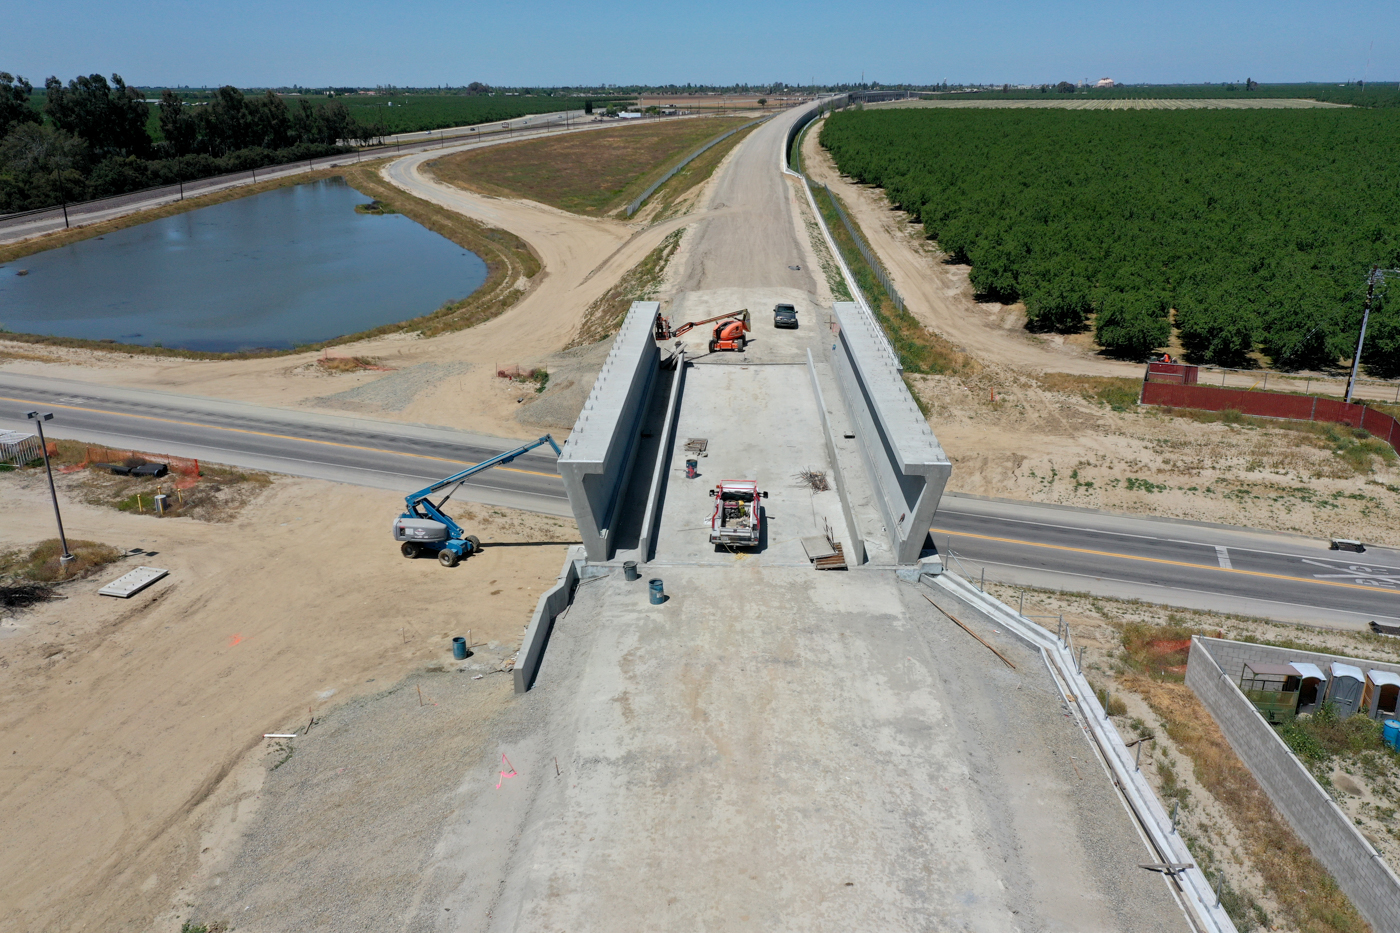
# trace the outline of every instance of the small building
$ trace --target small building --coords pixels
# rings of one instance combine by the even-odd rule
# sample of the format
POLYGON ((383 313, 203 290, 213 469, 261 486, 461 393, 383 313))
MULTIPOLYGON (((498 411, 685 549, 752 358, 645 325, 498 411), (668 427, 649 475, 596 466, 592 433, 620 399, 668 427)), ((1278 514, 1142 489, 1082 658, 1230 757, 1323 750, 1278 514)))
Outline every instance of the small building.
POLYGON ((1277 724, 1292 721, 1296 716, 1302 677, 1292 664, 1274 664, 1258 662, 1245 662, 1239 685, 1241 690, 1270 724, 1277 724))
POLYGON ((1356 713, 1360 707, 1366 680, 1365 675, 1359 667, 1334 661, 1331 665, 1331 676, 1325 701, 1333 704, 1339 717, 1344 718, 1356 713))
POLYGON ((1115 80, 1105 77, 1100 79, 1095 85, 1096 88, 1111 88, 1115 87, 1115 80))
POLYGON ((1391 672, 1372 669, 1366 672, 1366 680, 1360 706, 1371 718, 1394 718, 1397 713, 1397 706, 1400 699, 1400 675, 1391 672))

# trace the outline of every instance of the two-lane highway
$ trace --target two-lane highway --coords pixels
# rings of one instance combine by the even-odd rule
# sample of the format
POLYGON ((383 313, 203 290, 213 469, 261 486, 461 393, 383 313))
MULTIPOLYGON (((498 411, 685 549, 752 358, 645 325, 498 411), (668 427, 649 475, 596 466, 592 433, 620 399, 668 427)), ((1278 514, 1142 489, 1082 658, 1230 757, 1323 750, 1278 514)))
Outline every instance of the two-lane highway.
MULTIPOLYGON (((1038 504, 947 494, 935 518, 931 535, 951 567, 977 579, 1041 587, 1330 626, 1361 628, 1370 620, 1400 624, 1400 551, 1373 547, 1364 554, 1329 551, 1326 542, 1297 536, 1038 504)), ((243 467, 407 492, 521 443, 442 427, 355 418, 144 390, 123 389, 0 371, 0 427, 26 431, 24 412, 38 408, 56 412, 46 429, 51 435, 143 451, 193 457, 243 467)), ((553 456, 536 451, 467 483, 456 498, 563 516, 572 516, 553 456)))
POLYGON ((1125 516, 1106 512, 948 494, 943 499, 930 533, 940 551, 958 558, 945 558, 954 570, 991 581, 1075 591, 1312 624, 1358 628, 1370 621, 1400 623, 1400 551, 1372 546, 1362 554, 1330 550, 1327 542, 1300 536, 1261 532, 1195 522, 1125 516))
MULTIPOLYGON (((522 443, 435 426, 376 421, 145 390, 111 388, 73 381, 0 372, 0 428, 27 430, 26 410, 54 411, 56 419, 45 426, 48 435, 149 452, 191 457, 237 466, 408 492, 522 443)), ((572 516, 552 454, 545 447, 472 479, 459 495, 460 499, 513 507, 560 516, 572 516)))

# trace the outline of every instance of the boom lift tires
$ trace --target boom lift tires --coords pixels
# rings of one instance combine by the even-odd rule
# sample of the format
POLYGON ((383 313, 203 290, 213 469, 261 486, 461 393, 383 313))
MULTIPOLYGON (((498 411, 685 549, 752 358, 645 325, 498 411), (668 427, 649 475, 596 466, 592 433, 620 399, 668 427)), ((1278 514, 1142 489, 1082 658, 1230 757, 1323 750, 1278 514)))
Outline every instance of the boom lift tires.
POLYGON ((457 487, 471 476, 495 466, 511 462, 517 457, 547 443, 558 454, 562 451, 549 434, 536 441, 488 459, 433 484, 406 497, 406 509, 395 522, 393 528, 394 540, 401 542, 400 552, 406 559, 433 554, 444 567, 456 567, 463 557, 471 556, 481 550, 480 540, 475 535, 469 535, 442 509, 457 487), (430 496, 450 486, 454 487, 437 502, 431 501, 430 496))

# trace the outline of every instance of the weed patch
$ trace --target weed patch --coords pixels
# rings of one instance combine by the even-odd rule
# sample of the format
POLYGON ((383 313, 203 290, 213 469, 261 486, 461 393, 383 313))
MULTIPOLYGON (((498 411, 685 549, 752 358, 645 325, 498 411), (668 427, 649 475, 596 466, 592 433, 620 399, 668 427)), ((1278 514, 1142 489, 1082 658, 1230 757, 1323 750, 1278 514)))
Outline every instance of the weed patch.
POLYGON ((11 584, 46 584, 59 583, 86 577, 108 564, 120 559, 122 553, 112 546, 85 540, 68 540, 69 552, 75 559, 65 565, 61 562, 62 546, 58 538, 43 541, 29 549, 16 549, 0 554, 0 581, 7 581, 11 584))
POLYGON ((899 358, 906 372, 918 374, 959 374, 977 371, 977 363, 944 338, 928 330, 910 313, 895 304, 861 254, 854 239, 846 228, 836 210, 836 196, 824 187, 812 187, 812 193, 825 222, 848 267, 899 358))
POLYGON ((1079 395, 1087 400, 1101 402, 1115 411, 1127 411, 1137 407, 1142 384, 1139 380, 1123 377, 1082 376, 1063 373, 1046 373, 1036 378, 1041 386, 1049 391, 1079 395))
POLYGON ((586 311, 577 334, 569 345, 571 349, 595 343, 616 333, 633 302, 652 299, 659 289, 668 264, 678 248, 684 232, 683 228, 670 234, 635 266, 622 276, 616 284, 591 304, 586 311))

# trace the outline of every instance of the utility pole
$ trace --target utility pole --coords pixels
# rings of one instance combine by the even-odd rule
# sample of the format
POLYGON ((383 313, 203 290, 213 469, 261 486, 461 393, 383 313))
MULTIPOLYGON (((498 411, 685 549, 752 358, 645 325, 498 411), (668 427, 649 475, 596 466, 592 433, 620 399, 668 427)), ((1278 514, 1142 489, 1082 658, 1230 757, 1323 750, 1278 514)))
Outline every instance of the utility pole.
POLYGON ((1375 286, 1379 280, 1383 285, 1384 279, 1379 267, 1374 265, 1368 277, 1368 288, 1364 308, 1363 316, 1356 349, 1344 399, 1346 403, 1351 403, 1358 374, 1359 365, 1372 304, 1375 286))
POLYGON ((43 452, 43 456, 62 549, 60 560, 60 565, 65 565, 76 559, 70 553, 67 545, 53 479, 51 464, 42 425, 44 421, 52 420, 53 413, 45 413, 41 415, 36 411, 27 412, 27 418, 36 422, 43 452))

